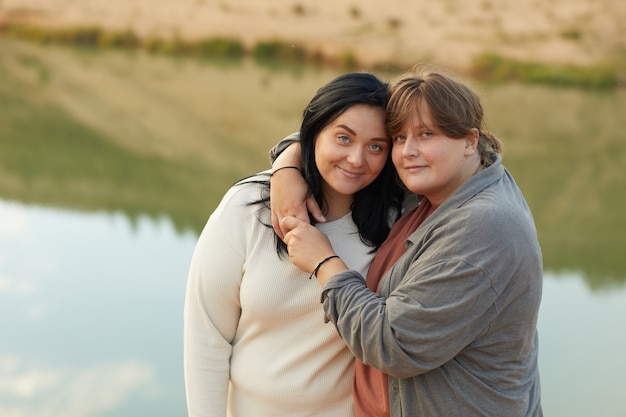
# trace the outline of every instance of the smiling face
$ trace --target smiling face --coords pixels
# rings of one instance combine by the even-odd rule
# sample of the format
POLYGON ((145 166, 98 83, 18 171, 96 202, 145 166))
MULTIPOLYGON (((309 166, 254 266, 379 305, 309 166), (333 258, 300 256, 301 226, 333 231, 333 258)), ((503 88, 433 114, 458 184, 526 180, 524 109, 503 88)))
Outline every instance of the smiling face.
POLYGON ((384 122, 384 112, 383 108, 362 104, 358 104, 349 108, 321 130, 317 137, 315 144, 315 159, 317 168, 323 180, 322 188, 328 208, 327 218, 342 216, 348 213, 353 199, 353 195, 373 182, 383 169, 386 161, 391 143, 386 133, 384 122))
POLYGON ((438 206, 475 173, 480 165, 480 158, 476 149, 478 141, 478 130, 473 128, 467 137, 458 139, 446 136, 437 126, 426 103, 422 103, 417 110, 416 114, 407 121, 401 131, 393 135, 392 159, 401 180, 408 189, 414 193, 424 195, 434 206, 438 206))

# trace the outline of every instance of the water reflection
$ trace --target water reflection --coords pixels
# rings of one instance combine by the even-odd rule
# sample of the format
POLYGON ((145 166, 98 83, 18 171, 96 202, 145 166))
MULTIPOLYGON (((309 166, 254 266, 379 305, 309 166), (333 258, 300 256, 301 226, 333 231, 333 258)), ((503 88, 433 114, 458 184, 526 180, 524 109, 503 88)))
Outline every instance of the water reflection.
POLYGON ((1 200, 0 211, 0 332, 3 336, 0 351, 0 413, 3 417, 42 416, 170 416, 183 415, 185 410, 182 377, 182 307, 187 268, 196 235, 179 235, 170 222, 141 219, 134 226, 123 214, 85 213, 22 205, 1 200))
MULTIPOLYGON (((121 214, 78 212, 26 205, 0 200, 0 332, 3 336, 0 351, 0 416, 11 417, 168 416, 185 416, 185 406, 182 375, 182 309, 187 269, 196 238, 195 233, 179 234, 168 220, 155 221, 144 217, 134 224, 121 214)), ((623 319, 626 315, 626 289, 622 286, 593 293, 579 273, 555 273, 547 272, 539 325, 541 367, 545 415, 619 417, 626 411, 623 353, 626 348, 626 334, 623 330, 623 319)))
POLYGON ((5 417, 23 417, 27 416, 50 417, 66 416, 75 417, 107 415, 109 411, 117 413, 120 407, 137 393, 146 396, 147 392, 152 402, 156 396, 155 379, 154 371, 149 365, 136 361, 100 363, 83 368, 61 367, 27 364, 29 357, 2 357, 0 364, 3 376, 1 380, 3 399, 0 411, 5 417))
POLYGON ((540 365, 544 410, 546 416, 592 416, 617 417, 626 415, 626 381, 624 377, 626 366, 621 359, 626 348, 626 332, 622 321, 626 315, 626 286, 622 284, 611 289, 593 292, 579 272, 545 273, 544 290, 539 320, 540 350, 540 365))

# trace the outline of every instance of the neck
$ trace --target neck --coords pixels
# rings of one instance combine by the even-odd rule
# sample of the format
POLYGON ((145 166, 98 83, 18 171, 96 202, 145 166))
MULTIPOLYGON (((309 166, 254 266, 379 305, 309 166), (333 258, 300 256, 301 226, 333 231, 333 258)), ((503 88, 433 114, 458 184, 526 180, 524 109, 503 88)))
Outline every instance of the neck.
POLYGON ((484 166, 483 166, 481 161, 479 161, 478 165, 473 175, 474 175, 483 170, 484 168, 484 166))
POLYGON ((330 221, 336 220, 344 216, 350 212, 351 208, 354 198, 352 195, 345 195, 341 194, 331 191, 324 191, 324 197, 326 205, 324 208, 325 212, 324 214, 327 220, 330 221))

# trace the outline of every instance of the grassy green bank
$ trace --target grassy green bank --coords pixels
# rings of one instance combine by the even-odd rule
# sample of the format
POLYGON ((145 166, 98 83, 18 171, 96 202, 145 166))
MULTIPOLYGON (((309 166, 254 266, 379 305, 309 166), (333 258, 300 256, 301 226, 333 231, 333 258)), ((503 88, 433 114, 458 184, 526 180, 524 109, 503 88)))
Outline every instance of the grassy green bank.
MULTIPOLYGON (((245 57, 251 57, 261 63, 282 62, 320 66, 344 70, 362 68, 364 64, 360 63, 352 51, 347 50, 340 56, 330 57, 317 50, 311 50, 287 40, 268 39, 260 41, 248 48, 238 39, 219 37, 191 40, 176 38, 140 37, 131 31, 107 31, 98 27, 81 27, 49 28, 13 23, 0 28, 4 35, 45 44, 60 44, 92 49, 109 49, 142 50, 150 53, 181 57, 192 57, 204 59, 241 59, 245 57)), ((559 87, 572 87, 596 90, 611 90, 626 86, 626 55, 620 57, 616 56, 613 61, 587 67, 571 65, 550 65, 513 59, 493 54, 486 53, 476 57, 464 72, 478 80, 502 83, 514 81, 529 84, 540 84, 559 87)), ((411 68, 391 62, 379 62, 369 66, 373 71, 402 72, 411 68)))

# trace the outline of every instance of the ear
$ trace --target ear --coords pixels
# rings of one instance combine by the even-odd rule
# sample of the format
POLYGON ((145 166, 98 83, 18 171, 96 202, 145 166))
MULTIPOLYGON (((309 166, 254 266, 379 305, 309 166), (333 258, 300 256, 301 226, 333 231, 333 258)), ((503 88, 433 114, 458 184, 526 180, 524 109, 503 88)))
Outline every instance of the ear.
POLYGON ((479 130, 475 128, 472 128, 469 134, 465 138, 465 155, 468 156, 474 154, 477 149, 478 144, 479 140, 479 130))

